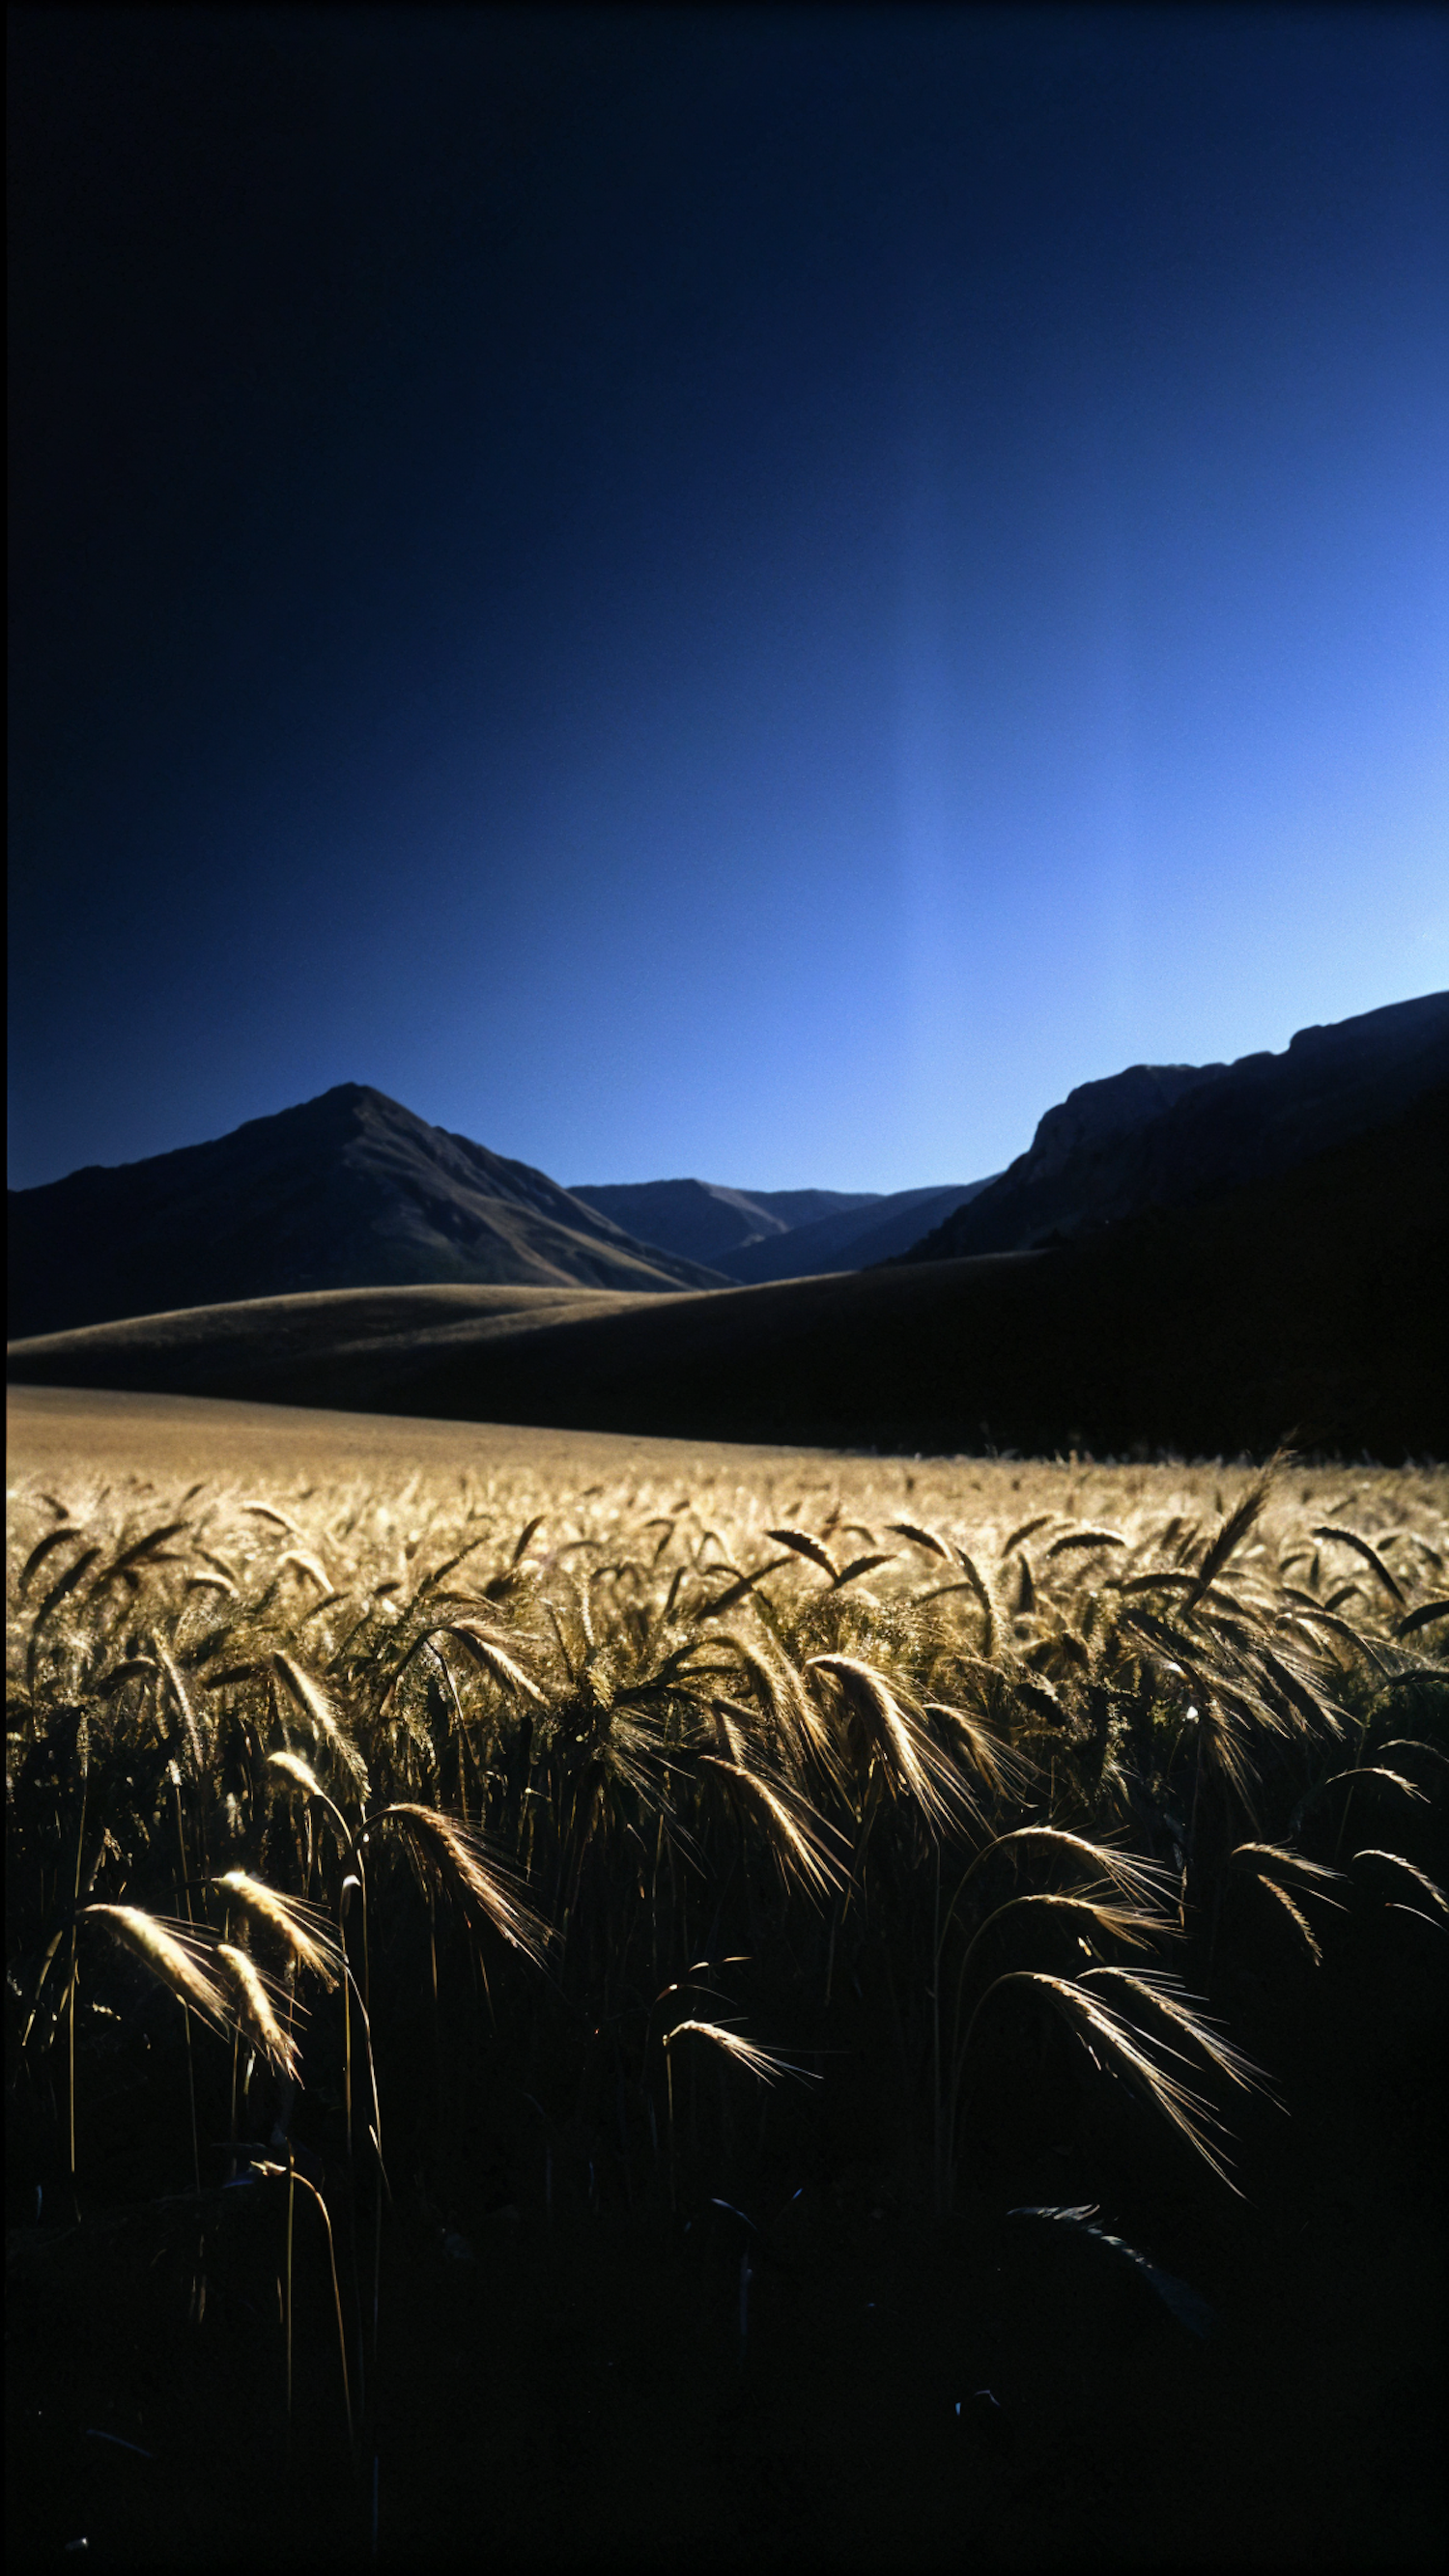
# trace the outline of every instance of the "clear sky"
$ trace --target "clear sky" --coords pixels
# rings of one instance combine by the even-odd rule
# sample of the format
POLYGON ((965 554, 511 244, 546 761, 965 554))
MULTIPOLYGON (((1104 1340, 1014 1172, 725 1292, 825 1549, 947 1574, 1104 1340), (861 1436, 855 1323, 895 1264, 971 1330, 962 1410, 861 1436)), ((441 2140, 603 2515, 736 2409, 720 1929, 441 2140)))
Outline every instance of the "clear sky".
POLYGON ((570 1184, 695 1175, 743 1186, 896 1189, 998 1169, 1070 1086, 1137 1061, 1215 1061, 1449 982, 1449 16, 1376 8, 207 9, 11 12, 12 379, 11 1184, 167 1150, 355 1079, 570 1184))

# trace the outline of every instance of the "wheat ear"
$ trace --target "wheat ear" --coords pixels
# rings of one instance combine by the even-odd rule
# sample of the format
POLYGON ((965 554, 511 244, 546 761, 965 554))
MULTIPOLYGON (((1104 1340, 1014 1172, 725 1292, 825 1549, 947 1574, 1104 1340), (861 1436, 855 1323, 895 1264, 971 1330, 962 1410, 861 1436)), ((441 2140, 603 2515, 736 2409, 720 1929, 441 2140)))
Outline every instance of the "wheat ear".
POLYGON ((212 1882, 227 1892, 228 1897, 275 1933, 298 1964, 317 1976, 328 1990, 337 1987, 341 1961, 335 1943, 319 1938, 317 1928, 306 1918, 297 1900, 288 1898, 240 1869, 231 1869, 212 1882))
POLYGON ((695 2019, 688 2019, 674 2025, 664 2037, 663 2045, 666 2056, 677 2038, 691 2034, 704 2038, 719 2048, 763 2082, 773 2083, 783 2076, 791 2076, 805 2083, 818 2080, 811 2071, 794 2065, 780 2054, 757 2046, 721 2024, 695 2019))
POLYGON ((409 1802, 396 1802, 368 1819, 368 1833, 385 1823, 394 1822, 409 1838, 415 1850, 432 1863, 444 1879, 475 1900, 502 1937, 541 1967, 547 1962, 554 1939, 550 1929, 516 1891, 494 1861, 476 1830, 437 1810, 409 1802))
POLYGON ((138 1957, 155 1979, 219 2030, 225 2026, 226 2006, 223 1994, 201 1962, 187 1926, 169 1924, 139 1908, 115 1904, 94 1904, 81 1909, 83 1919, 96 1919, 109 1934, 138 1957))
POLYGON ((262 1976, 249 1954, 226 1941, 218 1944, 216 1955, 231 1980, 239 2017, 245 2021, 271 2063, 291 2081, 297 2081, 299 2065, 295 2041, 282 2026, 262 1976))

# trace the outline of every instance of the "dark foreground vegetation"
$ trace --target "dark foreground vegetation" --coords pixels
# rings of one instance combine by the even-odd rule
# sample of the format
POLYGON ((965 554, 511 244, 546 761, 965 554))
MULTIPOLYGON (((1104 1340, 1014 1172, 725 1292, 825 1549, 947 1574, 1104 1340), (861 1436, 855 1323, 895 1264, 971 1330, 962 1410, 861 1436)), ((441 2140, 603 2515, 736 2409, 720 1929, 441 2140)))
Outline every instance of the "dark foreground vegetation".
POLYGON ((1449 1757, 1443 1480, 1279 1465, 1269 1473, 880 1464, 830 1496, 828 1460, 683 1489, 642 1476, 541 1496, 522 1474, 248 1488, 24 1483, 13 1503, 8 1737, 9 2541, 21 2563, 166 2564, 843 2565, 1431 2565, 1439 2553, 1446 1763, 1449 1757))

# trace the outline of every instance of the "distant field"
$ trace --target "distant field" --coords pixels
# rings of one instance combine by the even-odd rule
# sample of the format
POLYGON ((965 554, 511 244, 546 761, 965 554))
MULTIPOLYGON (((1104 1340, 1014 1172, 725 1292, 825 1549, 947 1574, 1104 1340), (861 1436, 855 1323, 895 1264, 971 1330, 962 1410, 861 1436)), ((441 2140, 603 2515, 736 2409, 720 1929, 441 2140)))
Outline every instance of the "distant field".
MULTIPOLYGON (((11 1492, 32 1478, 81 1478, 86 1489, 120 1480, 135 1493, 199 1476, 219 1485, 246 1475, 277 1479, 279 1491, 317 1493, 319 1483, 362 1473, 420 1481, 436 1502, 479 1480, 521 1498, 552 1496, 573 1507, 587 1488, 626 1482, 687 1483, 702 1496, 732 1498, 745 1486, 827 1511, 835 1499, 959 1509, 967 1498, 1014 1498, 1043 1484, 1085 1497, 1174 1491, 1207 1479, 1220 1482, 1220 1470, 1157 1465, 1066 1470, 1021 1460, 880 1458, 859 1452, 453 1421, 119 1390, 13 1385, 6 1390, 11 1492)), ((1363 1480, 1375 1490, 1396 1491, 1399 1471, 1375 1472, 1363 1480)), ((1437 1493, 1441 1479, 1409 1471, 1415 1484, 1437 1493)))
POLYGON ((496 2563, 582 2563, 597 2544, 601 2493, 620 2548, 722 2564, 760 2529, 785 2458, 815 2564, 962 2563, 962 2493, 975 2515, 965 2563, 1069 2562, 1083 2502, 1119 2554, 1191 2508, 1209 2563, 1239 2563, 1262 2473, 1305 2495, 1309 2556, 1353 2526, 1362 2423, 1393 2419, 1395 2559, 1414 2561, 1430 2516, 1415 2426, 1433 2416, 1431 2131, 1402 2086, 1442 2039, 1449 1479, 1439 1470, 850 1455, 35 1387, 9 1392, 8 1979, 21 2542, 35 2556, 64 2546, 81 2496, 113 2558, 149 2564, 159 2495, 183 2560, 364 2555, 378 2493, 383 2551, 469 2556, 482 2475, 496 2563), (1350 2339, 1314 2339, 1321 2229, 1330 2293, 1350 2339), (1146 2449, 1128 2473, 1109 2436, 1125 2391, 1146 2449), (1331 2215, 1361 2195, 1372 2222, 1360 2253, 1331 2215), (159 2465, 148 2489, 87 2428, 159 2465), (1376 2142, 1391 2087, 1392 2172, 1376 2142), (1368 2322, 1391 2279, 1393 2326, 1368 2322))

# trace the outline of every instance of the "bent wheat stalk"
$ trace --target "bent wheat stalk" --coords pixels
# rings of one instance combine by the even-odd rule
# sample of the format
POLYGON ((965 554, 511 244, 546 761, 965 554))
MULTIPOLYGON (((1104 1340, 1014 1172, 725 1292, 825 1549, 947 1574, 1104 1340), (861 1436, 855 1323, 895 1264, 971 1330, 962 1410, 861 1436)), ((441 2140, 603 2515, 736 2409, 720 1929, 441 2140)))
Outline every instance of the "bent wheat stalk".
POLYGON ((818 2080, 811 2070, 800 2068, 776 2052, 763 2049, 722 2024, 691 2017, 675 2024, 664 2034, 662 2043, 666 2074, 669 2185, 671 2213, 677 2210, 673 2070, 671 2051, 676 2040, 691 2035, 707 2040, 761 2082, 771 2086, 784 2075, 806 2083, 818 2080))
POLYGON ((154 1979, 165 1987, 181 2004, 197 2011, 218 2033, 226 2030, 228 2015, 224 1994, 205 1964, 209 1954, 186 1925, 169 1923, 139 1908, 118 1904, 92 1904, 80 1909, 80 1921, 95 1920, 109 1935, 139 1959, 154 1979))
POLYGON ((337 1947, 298 1900, 289 1898, 236 1867, 216 1877, 212 1883, 227 1892, 228 1897, 274 1933, 297 1964, 316 1976, 330 1992, 337 1986, 341 1961, 337 1947))
POLYGON ((953 2153, 960 2093, 972 2037, 988 2003, 1011 1987, 1025 1992, 1054 2012, 1086 2047, 1093 2061, 1119 2077, 1143 2101, 1158 2111, 1233 2192, 1238 2190, 1208 2131, 1222 2128, 1207 2104, 1150 2055, 1143 2035, 1077 1982, 1036 1971, 1010 1970, 986 1988, 972 2015, 955 2066, 947 2147, 953 2153))
POLYGON ((377 1829, 390 1823, 407 1835, 418 1855, 430 1863, 444 1882, 475 1901, 501 1936, 538 1966, 546 1966, 555 1940, 551 1928, 537 1915, 492 1856, 478 1831, 435 1809, 404 1801, 385 1807, 369 1817, 360 1841, 363 1845, 377 1829))
POLYGON ((293 2035, 282 2027, 264 1979, 247 1952, 225 1940, 218 1944, 216 1956, 231 1982, 234 1993, 234 2009, 248 2027, 272 2065, 293 2085, 299 2080, 299 2058, 293 2035))
POLYGON ((289 2440, 292 2390, 292 2194, 298 2184, 309 2193, 320 2210, 326 2233, 338 2336, 349 2449, 356 2451, 345 2334, 332 2224, 323 2194, 298 2170, 289 2149, 287 2165, 270 2160, 255 2160, 251 2169, 263 2177, 287 2180, 288 2190, 287 2245, 287 2273, 288 2281, 286 2375, 289 2440))

